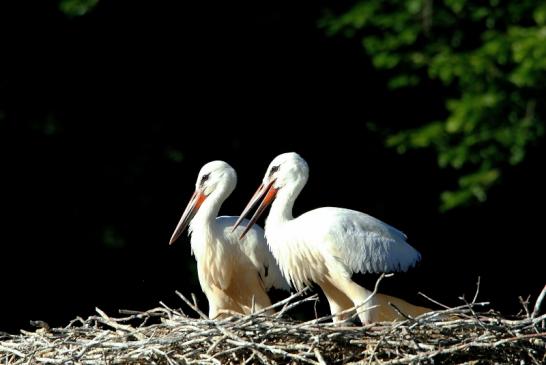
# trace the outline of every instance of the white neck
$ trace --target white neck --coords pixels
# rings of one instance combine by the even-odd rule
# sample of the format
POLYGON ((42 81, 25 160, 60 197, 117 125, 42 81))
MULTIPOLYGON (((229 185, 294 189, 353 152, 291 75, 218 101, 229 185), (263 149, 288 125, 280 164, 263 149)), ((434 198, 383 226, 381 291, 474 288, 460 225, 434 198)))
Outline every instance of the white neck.
POLYGON ((306 182, 305 180, 299 179, 292 184, 281 187, 278 191, 275 200, 272 204, 271 209, 267 218, 265 228, 267 235, 268 228, 271 230, 276 230, 281 228, 277 227, 294 219, 292 211, 293 211, 294 202, 299 195, 306 182))
POLYGON ((194 232, 198 230, 202 227, 211 227, 214 223, 219 213, 221 206, 233 190, 228 188, 227 184, 221 184, 211 193, 207 197, 190 223, 190 230, 194 232))

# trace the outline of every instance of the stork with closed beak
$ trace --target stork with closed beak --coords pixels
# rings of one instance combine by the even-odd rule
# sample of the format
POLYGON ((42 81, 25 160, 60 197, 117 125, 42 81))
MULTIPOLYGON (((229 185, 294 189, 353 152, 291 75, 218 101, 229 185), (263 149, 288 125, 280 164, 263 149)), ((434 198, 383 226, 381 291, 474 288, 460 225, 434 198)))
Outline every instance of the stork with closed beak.
POLYGON ((239 219, 241 226, 236 231, 231 230, 239 217, 225 216, 217 217, 222 204, 235 188, 237 179, 235 170, 224 161, 214 161, 206 164, 201 168, 197 180, 195 190, 170 240, 170 244, 174 243, 189 224, 192 252, 196 258, 200 285, 207 298, 209 305, 209 317, 212 319, 231 311, 246 314, 251 313, 253 309, 258 310, 269 307, 271 303, 266 291, 273 287, 289 290, 289 286, 283 277, 266 243, 263 230, 259 226, 247 227, 248 221, 239 219), (238 240, 244 230, 246 234, 244 239, 238 240))
MULTIPOLYGON (((415 306, 401 299, 381 294, 377 294, 366 301, 372 293, 351 279, 353 273, 380 273, 398 271, 405 271, 416 263, 420 258, 420 254, 406 242, 406 236, 398 230, 367 214, 343 208, 326 207, 313 210, 294 218, 292 212, 294 202, 308 180, 308 166, 305 160, 295 153, 285 153, 276 157, 269 166, 260 186, 242 213, 235 227, 239 227, 244 218, 260 199, 264 198, 240 237, 244 236, 263 212, 267 206, 271 204, 271 209, 266 221, 265 230, 267 240, 283 274, 290 284, 299 290, 311 283, 316 283, 323 291, 329 303, 331 314, 336 314, 356 306, 361 322, 365 324, 378 321, 395 320, 402 317, 387 303, 394 303, 403 313, 414 316, 429 311, 428 308, 415 306)), ((334 322, 343 320, 345 316, 335 315, 334 322)))

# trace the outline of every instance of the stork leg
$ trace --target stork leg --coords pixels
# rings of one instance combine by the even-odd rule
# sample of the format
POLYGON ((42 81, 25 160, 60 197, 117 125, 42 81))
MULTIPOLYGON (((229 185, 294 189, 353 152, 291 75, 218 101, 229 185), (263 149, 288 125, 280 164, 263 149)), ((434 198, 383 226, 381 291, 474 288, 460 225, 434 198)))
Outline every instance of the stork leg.
POLYGON ((255 309, 257 311, 271 306, 272 304, 266 292, 262 290, 263 291, 258 291, 254 293, 254 297, 255 309))
POLYGON ((209 303, 209 319, 219 319, 223 317, 231 315, 234 313, 243 313, 243 310, 240 304, 227 292, 219 288, 213 286, 205 293, 209 303))
POLYGON ((350 304, 349 307, 355 306, 362 324, 369 324, 377 321, 377 308, 370 309, 377 304, 375 296, 371 298, 372 292, 359 285, 347 277, 338 277, 331 279, 332 286, 336 288, 339 292, 343 293, 345 297, 349 299, 350 304))
POLYGON ((209 299, 209 319, 215 319, 219 314, 219 310, 209 299))
POLYGON ((271 302, 265 290, 264 286, 256 272, 248 271, 241 271, 236 274, 236 277, 240 280, 234 280, 226 291, 226 294, 236 302, 241 309, 240 312, 247 314, 251 313, 253 309, 257 311, 271 306, 271 302))
POLYGON ((402 299, 384 294, 376 293, 376 302, 380 307, 378 308, 376 320, 381 321, 391 321, 402 320, 407 319, 398 313, 390 304, 394 304, 402 313, 413 318, 425 313, 432 311, 432 309, 424 307, 414 305, 402 299))
POLYGON ((354 306, 350 298, 343 292, 338 289, 328 278, 318 284, 323 291, 329 303, 331 314, 336 316, 333 317, 333 322, 337 324, 343 321, 351 316, 353 312, 349 312, 344 314, 338 315, 337 313, 344 311, 354 306))
MULTIPOLYGON (((253 310, 258 311, 271 306, 271 302, 265 290, 259 290, 255 290, 251 290, 253 291, 247 295, 244 299, 244 303, 242 306, 247 314, 252 313, 253 310), (252 307, 254 303, 254 309, 252 307)), ((272 310, 267 313, 271 315, 274 311, 272 310)))
POLYGON ((391 321, 404 320, 405 318, 396 311, 390 304, 394 304, 401 312, 412 317, 431 311, 431 309, 414 305, 402 299, 383 294, 377 293, 366 302, 372 293, 366 289, 351 280, 343 278, 339 278, 335 282, 339 290, 346 294, 352 301, 355 306, 360 306, 359 311, 359 317, 363 324, 367 324, 382 321, 391 321), (370 308, 375 306, 372 310, 370 308))

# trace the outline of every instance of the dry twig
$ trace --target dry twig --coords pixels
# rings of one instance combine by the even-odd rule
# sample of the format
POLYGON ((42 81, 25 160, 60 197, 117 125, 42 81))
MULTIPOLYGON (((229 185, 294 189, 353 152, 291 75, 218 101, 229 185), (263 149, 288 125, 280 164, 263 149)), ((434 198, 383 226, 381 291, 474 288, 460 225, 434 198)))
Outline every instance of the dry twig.
MULTIPOLYGON (((21 335, 5 335, 0 338, 0 364, 12 365, 33 363, 54 364, 234 364, 246 363, 259 364, 291 363, 332 364, 353 363, 364 364, 499 363, 544 364, 546 360, 546 332, 540 325, 546 318, 546 314, 539 315, 538 310, 531 315, 508 320, 495 311, 482 312, 482 303, 476 303, 477 291, 472 302, 453 308, 449 307, 397 323, 378 323, 366 326, 338 327, 324 321, 332 316, 306 322, 298 322, 286 318, 287 311, 317 297, 302 297, 302 293, 297 293, 273 306, 280 312, 269 317, 264 310, 249 315, 229 317, 221 320, 210 320, 196 307, 195 302, 177 293, 200 318, 192 318, 165 305, 143 312, 123 310, 119 312, 126 317, 115 318, 97 309, 98 314, 85 320, 80 318, 61 328, 41 328, 33 332, 22 331, 21 335)), ((535 308, 541 307, 538 299, 535 308)))

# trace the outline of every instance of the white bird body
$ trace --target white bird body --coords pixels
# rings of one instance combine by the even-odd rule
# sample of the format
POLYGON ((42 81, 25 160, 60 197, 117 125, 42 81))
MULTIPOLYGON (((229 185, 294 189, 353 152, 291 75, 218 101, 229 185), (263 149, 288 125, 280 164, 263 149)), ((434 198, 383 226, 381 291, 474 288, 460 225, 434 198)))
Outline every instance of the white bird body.
POLYGON ((214 161, 207 164, 201 169, 196 185, 196 191, 184 213, 171 239, 171 243, 175 241, 189 223, 192 252, 196 259, 200 285, 209 303, 209 318, 215 318, 230 311, 241 313, 251 313, 253 309, 257 310, 269 307, 271 303, 266 291, 273 287, 288 289, 288 285, 282 276, 273 256, 269 251, 264 235, 264 230, 255 225, 246 237, 239 241, 239 237, 249 221, 244 222, 242 227, 233 232, 233 227, 238 217, 225 216, 217 217, 221 205, 234 189, 236 184, 236 173, 226 162, 214 161))
MULTIPOLYGON (((317 282, 320 275, 325 272, 337 272, 348 278, 354 273, 379 273, 387 271, 404 271, 418 260, 419 254, 404 240, 406 236, 401 232, 371 216, 357 211, 342 208, 322 207, 305 213, 291 220, 276 220, 277 215, 270 214, 266 222, 266 236, 273 254, 278 260, 281 270, 290 283, 299 290, 313 282, 317 282)), ((276 204, 283 204, 279 193, 277 199, 272 205, 272 214, 276 204)))
MULTIPOLYGON (((285 278, 298 290, 314 282, 321 287, 329 302, 332 315, 355 306, 362 306, 364 310, 359 317, 364 324, 387 318, 395 319, 396 315, 385 313, 392 310, 387 303, 391 297, 380 294, 366 301, 371 292, 350 280, 354 272, 369 273, 404 271, 415 264, 420 258, 420 254, 405 241, 406 237, 403 233, 379 220, 361 212, 342 208, 324 207, 307 212, 296 218, 292 217, 292 208, 295 200, 307 181, 308 175, 307 163, 296 153, 285 153, 275 158, 270 165, 260 187, 241 216, 244 217, 260 198, 265 195, 264 200, 251 220, 251 224, 255 222, 263 210, 272 202, 271 210, 266 220, 265 229, 267 240, 285 278), (384 308, 370 309, 374 304, 384 308)), ((411 314, 422 313, 422 309, 394 297, 411 314)), ((342 316, 335 316, 334 321, 342 320, 342 316)))

